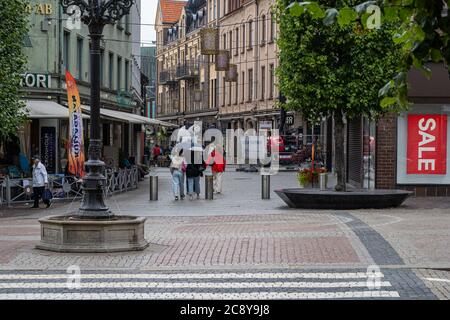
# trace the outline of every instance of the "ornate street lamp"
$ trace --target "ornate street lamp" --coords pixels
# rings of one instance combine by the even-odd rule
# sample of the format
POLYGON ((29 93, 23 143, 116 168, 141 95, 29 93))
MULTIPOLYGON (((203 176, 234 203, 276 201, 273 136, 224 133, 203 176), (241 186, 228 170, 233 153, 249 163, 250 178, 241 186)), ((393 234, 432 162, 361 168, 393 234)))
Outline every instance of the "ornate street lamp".
POLYGON ((130 13, 134 0, 61 0, 61 5, 65 14, 72 16, 78 11, 82 22, 88 26, 89 30, 89 36, 92 42, 90 51, 91 59, 90 69, 91 81, 90 101, 91 105, 90 112, 91 125, 90 130, 90 139, 88 153, 88 161, 85 163, 87 174, 83 179, 83 187, 84 195, 80 209, 80 216, 84 218, 92 218, 96 219, 109 218, 113 215, 105 203, 104 198, 104 190, 106 179, 102 173, 104 168, 104 162, 100 160, 101 156, 100 123, 100 44, 104 27, 106 24, 113 24, 118 21, 124 16, 130 13), (73 10, 73 7, 78 7, 80 10, 73 10))
POLYGON ((100 43, 104 26, 116 22, 129 13, 134 0, 61 0, 61 4, 66 15, 81 14, 81 20, 88 26, 91 40, 91 116, 90 141, 88 153, 88 160, 86 164, 87 174, 83 179, 83 188, 84 196, 79 212, 70 215, 52 216, 39 219, 41 227, 41 241, 35 248, 46 250, 60 252, 109 252, 139 250, 144 250, 149 244, 145 237, 145 224, 146 218, 127 215, 113 215, 105 203, 104 196, 104 189, 106 180, 103 174, 104 164, 100 159, 101 154, 100 125, 100 43), (72 5, 80 9, 73 10, 72 5))

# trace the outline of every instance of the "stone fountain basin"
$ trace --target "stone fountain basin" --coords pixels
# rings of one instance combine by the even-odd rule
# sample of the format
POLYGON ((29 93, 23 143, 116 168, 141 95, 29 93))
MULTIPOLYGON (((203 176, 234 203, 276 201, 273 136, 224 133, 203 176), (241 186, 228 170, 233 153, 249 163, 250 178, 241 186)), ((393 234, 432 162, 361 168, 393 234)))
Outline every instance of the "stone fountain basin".
POLYGON ((145 239, 144 234, 144 225, 147 218, 130 216, 113 216, 107 219, 82 219, 76 215, 69 215, 65 216, 52 216, 39 219, 41 227, 41 242, 35 247, 39 249, 57 252, 98 253, 144 250, 149 244, 145 239))
POLYGON ((323 191, 316 189, 295 189, 283 189, 274 191, 289 207, 303 209, 326 209, 339 210, 362 209, 381 209, 398 207, 413 193, 409 191, 397 190, 359 190, 344 192, 340 192, 329 190, 323 191))

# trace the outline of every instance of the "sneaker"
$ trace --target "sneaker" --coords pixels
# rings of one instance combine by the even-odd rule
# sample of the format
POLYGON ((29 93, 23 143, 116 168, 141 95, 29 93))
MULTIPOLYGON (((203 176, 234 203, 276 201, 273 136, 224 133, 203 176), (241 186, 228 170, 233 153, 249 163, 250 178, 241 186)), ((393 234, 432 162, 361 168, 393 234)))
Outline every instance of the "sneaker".
POLYGON ((180 200, 179 199, 176 195, 175 200, 176 201, 180 200))
POLYGON ((185 198, 185 196, 181 196, 181 200, 184 200, 185 198))
POLYGON ((197 194, 197 200, 201 199, 200 198, 200 194, 197 194))
POLYGON ((189 194, 189 199, 191 202, 194 198, 192 194, 189 194))
POLYGON ((52 202, 49 202, 46 206, 47 209, 51 207, 52 206, 52 202))

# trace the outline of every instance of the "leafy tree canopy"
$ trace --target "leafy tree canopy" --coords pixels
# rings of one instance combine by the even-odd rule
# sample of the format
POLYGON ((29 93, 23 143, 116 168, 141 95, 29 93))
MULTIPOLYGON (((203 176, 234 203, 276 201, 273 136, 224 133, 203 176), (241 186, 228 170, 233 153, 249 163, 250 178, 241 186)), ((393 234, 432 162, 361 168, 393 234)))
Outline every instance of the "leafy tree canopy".
MULTIPOLYGON (((360 115, 375 117, 386 112, 396 110, 387 103, 380 104, 381 99, 378 94, 379 89, 399 72, 398 63, 401 53, 397 45, 391 40, 395 29, 394 24, 384 23, 380 29, 372 30, 364 29, 359 23, 331 23, 325 26, 312 15, 322 12, 319 16, 326 19, 325 11, 320 11, 323 6, 335 6, 337 1, 329 0, 318 1, 316 6, 311 4, 306 7, 312 14, 304 15, 300 18, 295 14, 286 14, 291 1, 287 0, 277 0, 275 12, 280 28, 278 43, 280 50, 280 66, 277 71, 280 89, 287 98, 287 108, 299 110, 311 121, 318 122, 321 118, 338 111, 350 119, 360 115)), ((352 0, 338 1, 348 9, 358 1, 352 0)))
POLYGON ((22 52, 22 47, 23 39, 27 32, 28 28, 28 18, 25 12, 25 1, 21 0, 9 0, 2 3, 0 14, 1 27, 0 28, 0 125, 0 140, 6 139, 12 135, 17 134, 18 127, 22 124, 24 117, 21 110, 24 106, 20 99, 19 88, 20 90, 20 75, 25 68, 26 60, 22 52))
POLYGON ((292 17, 298 18, 306 13, 314 21, 322 21, 325 26, 337 23, 341 26, 349 26, 358 23, 364 28, 373 28, 373 23, 382 25, 400 22, 391 37, 395 43, 402 47, 402 57, 398 61, 399 71, 379 92, 384 98, 382 101, 383 105, 398 104, 403 106, 407 105, 407 72, 413 67, 421 69, 428 78, 431 72, 425 64, 431 61, 438 62, 444 61, 448 65, 450 58, 450 45, 449 40, 450 20, 448 14, 448 0, 387 0, 367 1, 363 2, 359 1, 311 1, 307 2, 291 1, 286 5, 285 12, 289 12, 292 17))

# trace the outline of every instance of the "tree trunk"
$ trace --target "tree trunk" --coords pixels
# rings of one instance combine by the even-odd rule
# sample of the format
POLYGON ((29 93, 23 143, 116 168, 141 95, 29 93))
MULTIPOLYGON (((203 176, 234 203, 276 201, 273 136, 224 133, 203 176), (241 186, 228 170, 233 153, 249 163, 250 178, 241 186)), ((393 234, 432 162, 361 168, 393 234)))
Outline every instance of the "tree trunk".
POLYGON ((337 184, 335 188, 336 191, 347 191, 346 186, 345 166, 344 139, 345 135, 343 118, 341 111, 337 111, 334 116, 335 128, 334 132, 335 136, 335 169, 337 176, 337 184))

